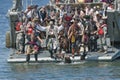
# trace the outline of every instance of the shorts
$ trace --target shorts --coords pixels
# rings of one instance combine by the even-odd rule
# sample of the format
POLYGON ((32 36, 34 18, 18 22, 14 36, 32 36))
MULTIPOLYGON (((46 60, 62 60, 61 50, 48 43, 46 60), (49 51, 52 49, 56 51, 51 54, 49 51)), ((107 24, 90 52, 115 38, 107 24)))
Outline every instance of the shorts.
POLYGON ((72 43, 71 44, 71 48, 75 48, 75 42, 74 42, 72 43))

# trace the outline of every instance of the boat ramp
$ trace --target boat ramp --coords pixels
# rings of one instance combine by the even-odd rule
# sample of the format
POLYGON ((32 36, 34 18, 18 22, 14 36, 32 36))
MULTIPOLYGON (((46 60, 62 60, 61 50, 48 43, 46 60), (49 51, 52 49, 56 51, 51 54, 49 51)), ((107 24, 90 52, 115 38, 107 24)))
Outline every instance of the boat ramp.
MULTIPOLYGON (((88 52, 86 57, 85 58, 86 61, 113 61, 120 57, 120 50, 116 48, 111 48, 113 47, 109 48, 107 53, 99 52, 88 52)), ((64 60, 60 59, 51 58, 50 55, 50 54, 46 49, 45 51, 41 51, 38 55, 38 62, 41 63, 48 63, 52 62, 55 63, 60 62, 64 62, 64 60)), ((12 53, 7 60, 8 63, 25 63, 26 61, 26 55, 24 54, 20 54, 12 53)), ((80 62, 81 60, 81 56, 75 56, 73 59, 71 54, 66 54, 69 55, 70 55, 70 59, 75 62, 80 62)), ((30 62, 36 62, 34 56, 35 55, 31 55, 30 62)))
POLYGON ((107 53, 97 52, 89 52, 87 56, 86 55, 86 60, 91 61, 112 61, 120 57, 120 50, 115 48, 109 48, 107 53))

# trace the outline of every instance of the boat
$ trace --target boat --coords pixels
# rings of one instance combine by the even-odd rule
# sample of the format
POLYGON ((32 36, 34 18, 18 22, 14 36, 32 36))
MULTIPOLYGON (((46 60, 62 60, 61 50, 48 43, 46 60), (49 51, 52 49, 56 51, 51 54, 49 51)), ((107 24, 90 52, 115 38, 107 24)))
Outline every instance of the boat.
MULTIPOLYGON (((119 48, 116 48, 115 45, 116 41, 117 43, 120 42, 120 38, 119 34, 120 32, 120 28, 119 23, 120 25, 119 18, 120 20, 119 15, 119 11, 120 11, 117 6, 119 6, 119 4, 117 4, 117 1, 120 2, 120 0, 116 0, 114 1, 115 7, 115 9, 111 10, 107 10, 107 16, 103 16, 105 17, 103 18, 107 20, 107 25, 109 26, 108 29, 108 34, 109 36, 107 38, 108 51, 107 53, 101 52, 88 52, 86 56, 84 57, 85 59, 83 60, 92 61, 113 61, 120 57, 120 52, 119 48)), ((18 21, 19 16, 18 16, 19 14, 22 10, 22 0, 13 0, 13 7, 8 11, 8 15, 10 24, 10 30, 6 32, 6 47, 10 49, 11 49, 11 51, 9 57, 8 56, 7 62, 12 63, 22 63, 26 62, 26 54, 18 54, 14 53, 16 52, 16 39, 15 26, 17 19, 18 21)), ((61 6, 62 4, 62 6, 66 5, 71 6, 74 8, 80 6, 90 5, 91 6, 96 6, 96 5, 100 7, 104 6, 103 5, 103 2, 96 2, 90 3, 92 2, 85 3, 81 1, 85 1, 83 0, 78 0, 78 2, 76 3, 69 3, 71 2, 63 3, 53 3, 51 2, 55 0, 50 0, 50 4, 45 6, 48 6, 49 9, 51 6, 56 8, 61 6)), ((61 59, 51 58, 50 56, 50 52, 49 54, 48 50, 44 49, 42 50, 41 50, 38 56, 38 62, 42 63, 59 62, 64 62, 65 59, 61 59)), ((74 59, 71 54, 71 53, 66 54, 69 56, 70 60, 78 62, 81 61, 81 56, 74 56, 74 59)), ((33 55, 31 55, 30 62, 36 62, 33 55)), ((42 41, 44 42, 43 46, 47 45, 45 43, 45 39, 42 41)), ((98 42, 99 44, 99 39, 98 42)))

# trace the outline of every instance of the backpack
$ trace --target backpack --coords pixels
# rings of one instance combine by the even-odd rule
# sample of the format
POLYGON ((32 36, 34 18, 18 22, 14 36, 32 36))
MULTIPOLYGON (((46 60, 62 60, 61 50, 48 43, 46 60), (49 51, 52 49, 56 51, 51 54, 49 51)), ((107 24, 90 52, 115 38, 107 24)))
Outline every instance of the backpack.
POLYGON ((99 36, 100 35, 103 35, 104 33, 103 29, 101 27, 98 31, 99 36))
POLYGON ((15 29, 16 31, 20 31, 21 30, 20 26, 23 24, 20 22, 19 21, 16 25, 15 29))

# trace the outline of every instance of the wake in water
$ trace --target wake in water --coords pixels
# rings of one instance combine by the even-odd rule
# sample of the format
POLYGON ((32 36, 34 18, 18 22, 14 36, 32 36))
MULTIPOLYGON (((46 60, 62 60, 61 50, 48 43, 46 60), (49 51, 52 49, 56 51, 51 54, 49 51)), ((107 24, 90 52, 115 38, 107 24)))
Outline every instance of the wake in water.
POLYGON ((71 63, 67 63, 63 62, 57 63, 57 65, 75 65, 79 64, 83 64, 87 61, 83 61, 77 62, 72 61, 71 63))

